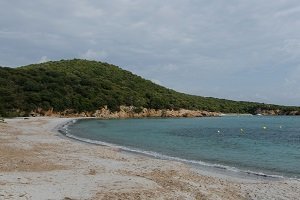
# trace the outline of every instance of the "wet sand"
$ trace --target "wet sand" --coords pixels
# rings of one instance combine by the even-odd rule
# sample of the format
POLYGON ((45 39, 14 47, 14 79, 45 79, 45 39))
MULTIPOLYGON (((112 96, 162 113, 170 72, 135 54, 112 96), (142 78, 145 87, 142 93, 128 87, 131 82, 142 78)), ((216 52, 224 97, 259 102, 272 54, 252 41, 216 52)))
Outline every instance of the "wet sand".
POLYGON ((141 155, 121 151, 116 148, 89 144, 72 140, 62 136, 57 130, 59 126, 71 120, 70 118, 44 118, 40 117, 26 119, 20 118, 4 120, 8 123, 0 123, 0 199, 35 199, 39 200, 46 199, 300 199, 300 180, 280 179, 276 180, 245 178, 228 175, 217 174, 211 171, 200 170, 186 164, 174 161, 156 159, 141 155))

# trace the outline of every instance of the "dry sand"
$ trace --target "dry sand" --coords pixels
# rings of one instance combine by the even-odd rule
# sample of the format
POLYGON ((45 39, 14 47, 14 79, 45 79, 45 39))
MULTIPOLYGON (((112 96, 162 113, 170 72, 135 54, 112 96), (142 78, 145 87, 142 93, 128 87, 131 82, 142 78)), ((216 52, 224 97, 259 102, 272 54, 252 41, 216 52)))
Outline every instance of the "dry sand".
POLYGON ((49 199, 166 199, 257 199, 300 199, 300 181, 287 179, 275 180, 238 178, 237 177, 223 176, 198 170, 183 163, 151 158, 145 156, 127 153, 115 148, 87 144, 65 138, 55 131, 57 127, 71 119, 59 118, 33 118, 27 119, 17 118, 15 119, 6 119, 6 123, 0 123, 0 199, 34 199, 38 200, 49 199))

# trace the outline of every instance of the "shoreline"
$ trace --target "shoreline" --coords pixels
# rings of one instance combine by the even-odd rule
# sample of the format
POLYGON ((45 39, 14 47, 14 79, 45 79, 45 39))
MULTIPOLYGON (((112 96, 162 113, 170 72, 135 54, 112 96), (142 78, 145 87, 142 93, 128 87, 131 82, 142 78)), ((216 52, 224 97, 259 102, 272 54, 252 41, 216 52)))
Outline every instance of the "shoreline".
MULTIPOLYGON (((106 142, 98 140, 93 140, 85 138, 81 138, 74 135, 68 132, 68 126, 71 126, 80 120, 85 120, 96 119, 98 118, 75 118, 65 123, 60 125, 57 131, 62 134, 65 138, 93 145, 97 145, 115 148, 117 148, 124 152, 133 154, 134 155, 140 155, 145 156, 151 158, 171 161, 180 162, 192 167, 196 170, 201 170, 201 173, 206 175, 208 171, 212 173, 210 175, 218 178, 221 177, 226 177, 236 179, 234 178, 239 178, 247 180, 268 180, 272 181, 281 180, 300 180, 299 178, 290 177, 282 175, 270 174, 258 171, 254 171, 247 169, 243 169, 221 164, 212 163, 199 160, 189 160, 182 158, 178 157, 170 156, 157 152, 144 150, 106 142)), ((108 120, 106 119, 100 119, 103 120, 108 120)))
POLYGON ((0 124, 0 174, 0 199, 62 199, 66 198, 75 199, 165 199, 250 199, 297 199, 300 192, 300 180, 273 180, 259 179, 249 180, 232 177, 216 176, 215 172, 211 172, 193 168, 192 166, 176 161, 159 159, 137 154, 125 152, 113 147, 86 144, 82 142, 75 142, 56 131, 68 122, 77 118, 53 118, 42 117, 28 119, 18 118, 5 120, 8 124, 0 124))

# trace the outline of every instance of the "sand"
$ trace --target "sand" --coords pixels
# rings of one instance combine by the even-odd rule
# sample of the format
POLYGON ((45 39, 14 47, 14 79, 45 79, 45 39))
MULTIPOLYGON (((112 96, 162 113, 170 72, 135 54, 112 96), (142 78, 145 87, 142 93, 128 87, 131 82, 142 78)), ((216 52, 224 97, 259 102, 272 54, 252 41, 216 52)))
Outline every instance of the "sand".
POLYGON ((117 148, 87 144, 66 138, 57 132, 57 127, 70 120, 65 118, 24 118, 6 119, 6 123, 0 123, 0 199, 34 199, 38 200, 49 199, 166 199, 257 199, 300 199, 300 180, 280 179, 276 180, 245 178, 223 175, 198 169, 183 163, 157 159, 121 151, 117 148))

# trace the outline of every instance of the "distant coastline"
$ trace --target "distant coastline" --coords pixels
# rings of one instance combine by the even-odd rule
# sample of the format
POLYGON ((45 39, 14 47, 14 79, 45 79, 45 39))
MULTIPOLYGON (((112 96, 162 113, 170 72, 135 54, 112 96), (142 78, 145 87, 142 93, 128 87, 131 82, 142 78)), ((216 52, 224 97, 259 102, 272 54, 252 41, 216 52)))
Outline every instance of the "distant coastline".
POLYGON ((261 111, 255 114, 245 113, 229 113, 213 112, 200 110, 196 110, 180 109, 176 110, 164 109, 151 109, 143 108, 139 110, 133 106, 120 106, 119 111, 111 111, 106 105, 100 109, 95 111, 85 112, 81 112, 79 113, 72 109, 68 109, 61 112, 57 112, 52 109, 47 110, 39 109, 29 112, 28 116, 35 117, 45 116, 52 117, 66 117, 70 118, 75 117, 93 117, 105 119, 111 119, 134 118, 160 117, 174 118, 181 117, 211 117, 234 116, 251 116, 255 115, 260 116, 283 116, 281 115, 295 116, 300 115, 300 113, 296 111, 292 112, 282 113, 280 111, 276 110, 261 111))
POLYGON ((144 108, 138 111, 136 107, 132 106, 120 106, 119 111, 112 111, 106 106, 98 110, 91 112, 82 112, 78 113, 72 109, 66 110, 62 112, 56 112, 52 109, 48 110, 38 109, 30 112, 28 116, 35 117, 45 116, 52 117, 93 117, 106 119, 129 118, 135 118, 158 117, 166 117, 170 118, 175 117, 173 118, 180 117, 218 117, 222 115, 221 113, 217 112, 213 112, 198 110, 194 110, 180 109, 176 110, 164 109, 150 109, 144 108))

